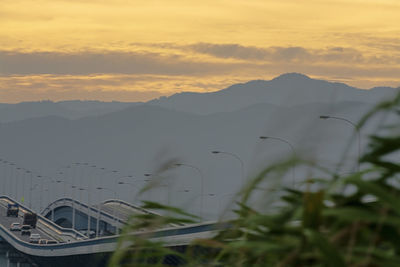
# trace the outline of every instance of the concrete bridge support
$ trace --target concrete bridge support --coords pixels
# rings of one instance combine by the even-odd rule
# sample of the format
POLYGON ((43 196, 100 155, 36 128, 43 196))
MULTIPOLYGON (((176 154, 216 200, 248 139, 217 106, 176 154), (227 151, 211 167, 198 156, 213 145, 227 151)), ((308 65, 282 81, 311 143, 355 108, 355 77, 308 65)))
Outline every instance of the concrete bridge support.
POLYGON ((8 244, 4 242, 0 242, 0 266, 9 267, 31 267, 36 266, 38 265, 32 263, 26 256, 20 253, 14 249, 8 244))

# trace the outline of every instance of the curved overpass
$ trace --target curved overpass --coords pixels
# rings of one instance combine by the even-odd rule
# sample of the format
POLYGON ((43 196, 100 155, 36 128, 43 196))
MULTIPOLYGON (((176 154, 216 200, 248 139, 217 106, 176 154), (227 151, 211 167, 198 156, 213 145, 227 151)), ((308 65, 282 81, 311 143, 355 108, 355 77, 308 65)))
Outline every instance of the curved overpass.
MULTIPOLYGON (((54 223, 42 215, 38 215, 38 231, 45 236, 49 236, 61 242, 57 244, 47 245, 32 244, 23 239, 20 234, 16 232, 12 232, 8 229, 11 218, 5 216, 6 208, 6 203, 17 203, 13 200, 5 196, 0 196, 0 235, 4 240, 22 253, 38 257, 58 257, 76 255, 82 255, 111 252, 115 250, 119 236, 117 235, 88 239, 78 231, 71 229, 62 227, 54 223)), ((214 222, 205 223, 181 226, 174 226, 154 231, 141 231, 129 234, 136 235, 151 235, 152 239, 164 241, 167 246, 183 246, 188 244, 194 239, 211 237, 222 227, 227 227, 227 224, 218 224, 214 222)), ((31 211, 19 203, 20 207, 21 213, 31 211)), ((19 217, 17 219, 21 220, 23 218, 19 217)), ((119 202, 114 200, 113 203, 119 202)))
POLYGON ((90 225, 90 229, 94 231, 98 229, 109 234, 116 234, 115 226, 120 230, 127 222, 130 216, 134 214, 146 214, 154 213, 124 201, 111 199, 96 205, 90 206, 86 204, 70 198, 61 198, 52 203, 41 212, 41 215, 66 228, 73 228, 79 230, 87 230, 90 225), (97 220, 99 220, 99 224, 97 226, 97 220), (90 215, 90 224, 89 222, 89 213, 90 215))

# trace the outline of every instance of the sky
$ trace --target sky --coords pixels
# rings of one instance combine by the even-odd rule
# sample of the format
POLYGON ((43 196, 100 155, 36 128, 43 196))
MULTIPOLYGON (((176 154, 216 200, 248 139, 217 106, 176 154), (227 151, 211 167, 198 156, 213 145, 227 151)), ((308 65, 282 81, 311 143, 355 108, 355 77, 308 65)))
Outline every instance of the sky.
POLYGON ((365 89, 377 86, 400 87, 400 1, 396 0, 218 0, 40 0, 0 0, 0 102, 14 103, 23 101, 87 99, 107 101, 142 101, 183 91, 207 92, 219 90, 233 84, 256 79, 268 80, 286 72, 299 72, 314 78, 340 82, 365 89))

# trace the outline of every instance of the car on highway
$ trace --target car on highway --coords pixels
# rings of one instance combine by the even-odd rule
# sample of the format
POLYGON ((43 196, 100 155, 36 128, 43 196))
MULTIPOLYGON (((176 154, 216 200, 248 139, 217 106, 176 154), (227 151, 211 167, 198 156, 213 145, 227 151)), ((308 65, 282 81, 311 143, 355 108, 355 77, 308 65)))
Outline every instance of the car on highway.
POLYGON ((21 231, 21 226, 19 222, 15 222, 11 224, 10 227, 10 231, 21 231))
POLYGON ((7 217, 14 216, 14 217, 18 217, 19 207, 19 205, 17 204, 8 204, 7 207, 7 214, 6 212, 7 217))
POLYGON ((21 228, 21 235, 30 235, 31 233, 31 226, 29 225, 22 225, 21 228))
POLYGON ((30 236, 29 241, 31 243, 39 243, 39 241, 41 238, 40 234, 36 233, 32 233, 30 236))
POLYGON ((43 245, 47 244, 47 241, 49 240, 44 239, 40 239, 38 242, 38 244, 43 245))

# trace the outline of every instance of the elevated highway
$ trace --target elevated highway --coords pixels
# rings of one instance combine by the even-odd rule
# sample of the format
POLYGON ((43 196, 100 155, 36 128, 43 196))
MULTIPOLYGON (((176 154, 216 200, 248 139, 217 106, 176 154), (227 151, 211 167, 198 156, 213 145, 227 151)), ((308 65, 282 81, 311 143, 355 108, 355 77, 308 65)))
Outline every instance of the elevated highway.
POLYGON ((104 233, 118 233, 115 228, 120 229, 128 222, 129 217, 135 214, 154 214, 153 212, 145 210, 139 207, 123 201, 111 199, 95 205, 89 206, 86 204, 70 198, 62 198, 55 201, 45 208, 41 213, 41 215, 66 228, 73 228, 81 231, 86 230, 90 227, 91 231, 96 231, 97 227, 102 232, 100 235, 104 233), (90 215, 90 223, 88 217, 89 213, 90 215), (97 226, 97 220, 99 220, 99 224, 97 226))
MULTIPOLYGON (((109 254, 115 250, 119 236, 116 234, 109 236, 101 236, 89 239, 78 230, 63 227, 53 222, 44 216, 38 215, 37 232, 44 238, 57 240, 57 244, 42 245, 29 243, 26 237, 21 236, 20 232, 13 232, 9 230, 10 224, 15 221, 22 223, 22 217, 24 212, 32 212, 30 209, 19 203, 20 207, 20 213, 18 218, 12 217, 6 217, 6 205, 9 203, 13 204, 18 203, 6 196, 0 196, 0 237, 20 252, 41 260, 48 260, 60 258, 66 258, 71 259, 71 256, 79 257, 85 257, 96 254, 109 254)), ((190 225, 173 226, 153 231, 148 231, 144 230, 128 234, 139 236, 143 235, 148 236, 152 236, 152 239, 165 242, 165 245, 171 247, 178 247, 187 245, 193 240, 199 238, 208 238, 214 235, 223 227, 229 227, 225 224, 219 224, 215 222, 209 222, 190 225)), ((148 212, 124 202, 116 200, 111 200, 102 203, 104 210, 101 214, 106 219, 109 215, 111 222, 117 219, 122 226, 129 215, 128 210, 139 212, 148 212), (115 212, 120 217, 113 217, 108 208, 115 209, 117 204, 119 209, 115 212)), ((63 199, 58 201, 53 206, 55 211, 62 201, 67 202, 72 200, 63 199)), ((84 207, 83 203, 79 203, 83 213, 84 207)), ((51 209, 42 213, 46 215, 51 209)))

